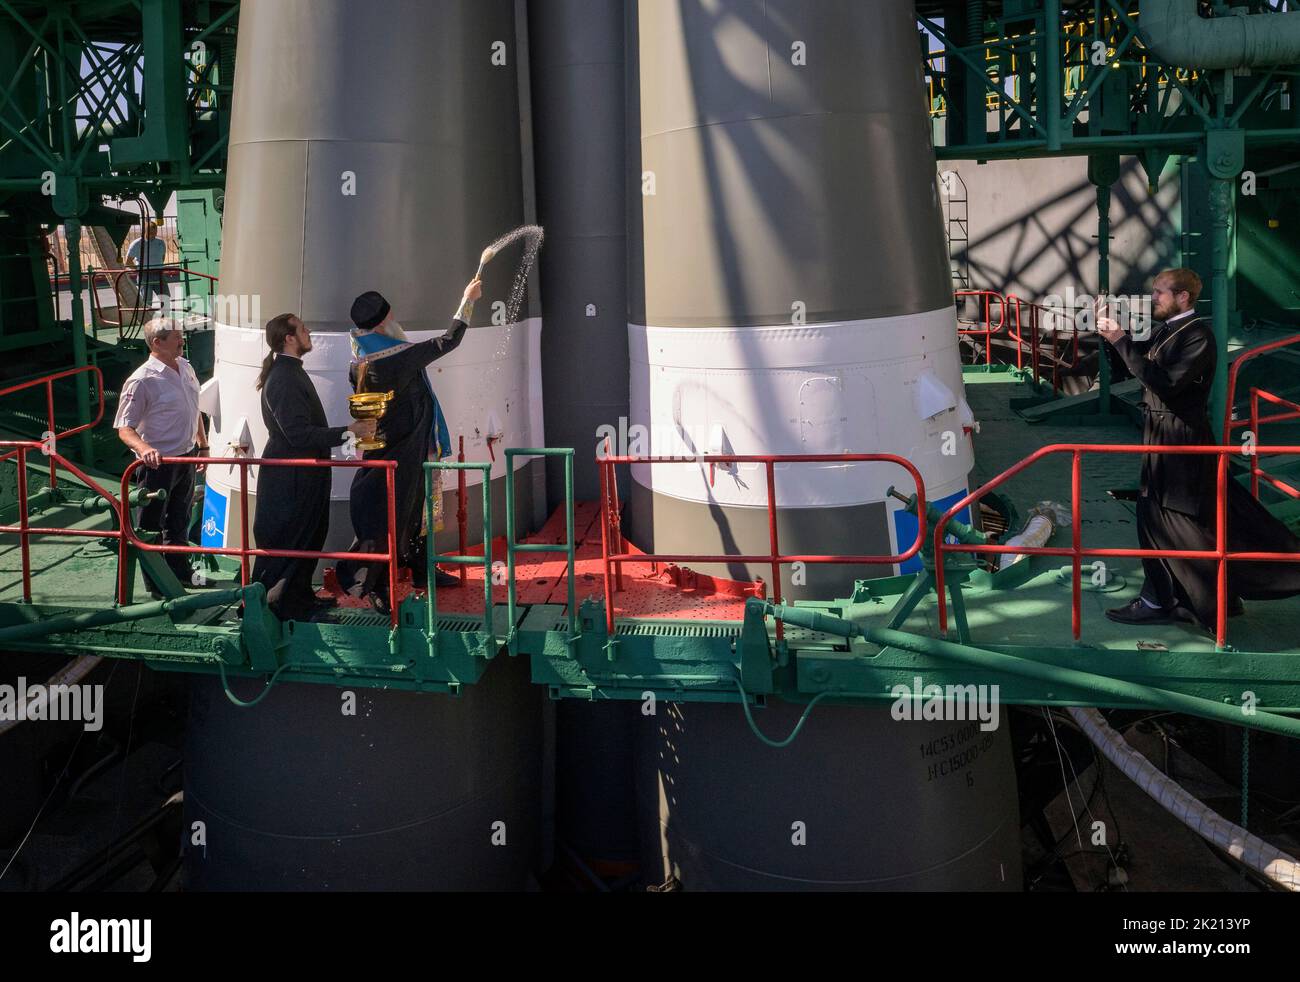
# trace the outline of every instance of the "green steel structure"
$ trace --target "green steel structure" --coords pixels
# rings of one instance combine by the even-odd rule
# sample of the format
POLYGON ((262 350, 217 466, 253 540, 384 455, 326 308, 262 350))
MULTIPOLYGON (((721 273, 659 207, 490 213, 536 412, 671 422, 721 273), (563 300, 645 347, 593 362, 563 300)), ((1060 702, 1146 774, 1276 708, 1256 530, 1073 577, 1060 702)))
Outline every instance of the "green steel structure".
MULTIPOLYGON (((1045 626, 1020 644, 975 616, 977 608, 1009 604, 1022 616, 1068 620, 1068 591, 1055 584, 1056 575, 1026 561, 992 575, 948 556, 946 577, 957 624, 953 638, 935 637, 931 627, 935 556, 930 546, 923 551, 925 568, 915 574, 859 580, 847 599, 782 605, 751 597, 739 622, 619 617, 611 637, 602 601, 575 595, 572 482, 569 478, 564 543, 534 545, 507 538, 506 604, 492 604, 492 557, 438 557, 430 544, 429 562, 483 564, 485 589, 483 615, 438 614, 435 592, 410 596, 398 608, 395 625, 368 611, 343 611, 329 623, 282 623, 269 613, 259 584, 187 595, 155 552, 127 550, 129 584, 136 584, 136 563, 145 563, 168 597, 160 602, 112 604, 120 545, 108 503, 92 490, 83 500, 73 490, 29 504, 31 524, 75 530, 89 544, 78 549, 58 540, 32 540, 33 602, 22 602, 16 576, 0 600, 0 645, 8 650, 138 659, 156 669, 221 675, 231 699, 243 705, 250 693, 235 694, 230 679, 262 679, 262 695, 279 680, 456 694, 479 680, 494 657, 527 657, 535 684, 546 686, 553 698, 691 701, 730 702, 761 706, 770 695, 794 702, 891 702, 918 677, 938 686, 998 684, 1002 703, 1159 708, 1300 737, 1300 723, 1281 714, 1300 712, 1300 666, 1291 650, 1221 650, 1171 629, 1163 644, 1097 637, 1095 622, 1083 643, 1051 638, 1045 626), (516 598, 515 557, 531 551, 562 553, 566 560, 568 603, 521 605, 516 598), (784 638, 774 632, 777 619, 787 627, 784 638)), ((0 506, 0 522, 10 528, 24 523, 12 491, 0 506)), ((507 450, 511 456, 559 456, 571 474, 573 450, 531 449, 507 450)), ((964 544, 984 543, 985 535, 953 521, 947 531, 964 544)), ((488 464, 429 464, 427 469, 485 469, 488 464)), ((20 572, 13 549, 4 565, 7 574, 20 572)), ((1276 626, 1285 635, 1294 619, 1288 612, 1276 626)), ((929 506, 931 526, 942 516, 929 506)))
MULTIPOLYGON (((152 604, 112 603, 119 554, 113 516, 93 489, 66 478, 58 491, 20 501, 12 466, 0 473, 0 525, 80 528, 82 547, 33 541, 38 588, 27 602, 12 584, 0 596, 0 648, 142 660, 157 669, 216 674, 229 679, 312 682, 457 694, 480 679, 492 657, 527 657, 534 681, 557 698, 735 702, 748 709, 774 695, 795 702, 888 702, 919 675, 937 685, 997 682, 1007 703, 1148 707, 1188 713, 1295 736, 1300 724, 1280 714, 1300 712, 1300 661, 1279 647, 1223 651, 1173 635, 1137 648, 1126 638, 1079 643, 1044 632, 1030 642, 979 625, 971 604, 1019 603, 1020 615, 1060 623, 1063 609, 1052 572, 1024 563, 994 576, 948 558, 946 577, 957 618, 955 638, 936 638, 931 619, 935 557, 928 547, 916 575, 859 580, 848 598, 787 606, 752 598, 739 622, 619 619, 610 634, 602 602, 574 594, 573 450, 507 449, 506 456, 555 456, 565 465, 566 542, 556 547, 516 542, 513 485, 507 487, 507 605, 492 603, 492 557, 439 557, 430 542, 428 563, 484 563, 485 591, 483 616, 439 614, 434 591, 402 602, 394 625, 371 613, 348 613, 329 623, 281 623, 268 612, 260 585, 187 596, 154 555, 127 550, 129 563, 147 563, 169 598, 152 604), (518 605, 515 557, 544 549, 566 555, 569 594, 565 605, 518 605)), ((56 322, 38 229, 61 222, 74 244, 84 223, 126 230, 104 200, 143 195, 156 207, 178 190, 185 227, 196 228, 192 262, 213 264, 233 63, 237 3, 160 0, 0 0, 0 151, 1 235, 28 245, 0 266, 0 351, 55 347, 61 366, 91 364, 77 249, 68 250, 72 324, 56 322)), ((1154 185, 1174 156, 1196 157, 1208 189, 1215 330, 1227 351, 1232 242, 1240 177, 1249 165, 1264 174, 1300 144, 1300 105, 1287 98, 1299 73, 1293 65, 1191 70, 1164 65, 1144 38, 1138 3, 1112 0, 1067 4, 1022 0, 959 3, 918 0, 919 22, 943 47, 925 55, 942 133, 940 159, 993 159, 1068 154, 1088 156, 1102 217, 1121 153, 1138 155, 1154 185)), ((1293 187, 1297 170, 1262 179, 1270 192, 1293 187)), ((77 417, 90 419, 90 395, 81 377, 77 417)), ((27 375, 42 374, 40 357, 21 360, 27 375)), ((951 526, 962 541, 978 541, 979 532, 951 526)), ((428 465, 485 471, 487 463, 428 465)), ((1109 286, 1104 250, 1097 290, 1109 286)), ((1098 416, 1109 415, 1105 376, 1098 416)), ((4 576, 17 573, 10 549, 4 576)), ((80 457, 92 460, 88 437, 80 457)))
MULTIPOLYGON (((111 394, 122 374, 111 349, 88 335, 83 289, 87 281, 79 246, 85 226, 103 227, 117 248, 144 209, 159 213, 174 191, 200 195, 223 186, 238 4, 229 0, 40 0, 1 0, 0 11, 0 235, 6 244, 0 260, 0 352, 19 352, 0 373, 0 386, 57 366, 100 364, 111 394), (56 282, 71 293, 70 320, 60 320, 51 281, 51 272, 63 272, 56 282), (45 231, 61 224, 68 247, 66 258, 53 256, 45 231), (107 205, 141 198, 139 210, 107 205)), ((86 420, 92 397, 88 374, 69 379, 59 395, 74 398, 80 418, 86 420)), ((89 463, 96 455, 90 434, 79 438, 77 457, 89 463)), ((29 431, 19 420, 7 417, 5 426, 29 431)))
MULTIPOLYGON (((1276 229, 1276 209, 1300 187, 1300 172, 1292 168, 1300 144, 1300 101, 1294 100, 1300 75, 1300 44, 1296 31, 1296 0, 1239 0, 1212 3, 1214 19, 1196 17, 1196 4, 1169 0, 1088 0, 1073 3, 1025 0, 917 1, 918 20, 933 41, 923 46, 932 95, 932 114, 940 119, 935 148, 940 159, 989 160, 1086 154, 1097 197, 1099 258, 1095 293, 1105 296, 1111 289, 1108 254, 1110 188, 1119 177, 1119 155, 1137 156, 1154 191, 1171 160, 1196 160, 1187 177, 1189 192, 1207 203, 1184 241, 1202 238, 1209 248, 1184 248, 1184 262, 1203 274, 1220 354, 1210 418, 1223 419, 1229 343, 1239 313, 1234 309, 1235 261, 1239 221, 1263 209, 1276 229)), ((1103 416, 1112 412, 1109 364, 1102 358, 1094 412, 1103 416)), ((1300 253, 1300 242, 1293 228, 1278 236, 1292 260, 1300 253)), ((1276 276, 1289 279, 1295 264, 1276 260, 1276 276)))

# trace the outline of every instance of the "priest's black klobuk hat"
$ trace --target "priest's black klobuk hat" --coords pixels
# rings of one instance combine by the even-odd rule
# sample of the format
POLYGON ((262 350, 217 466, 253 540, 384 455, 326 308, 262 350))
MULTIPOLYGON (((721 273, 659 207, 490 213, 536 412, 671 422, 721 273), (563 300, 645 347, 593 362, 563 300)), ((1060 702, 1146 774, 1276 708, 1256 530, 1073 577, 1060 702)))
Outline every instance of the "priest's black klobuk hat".
POLYGON ((381 294, 375 291, 367 291, 356 298, 351 308, 350 316, 357 328, 364 330, 370 330, 380 325, 389 314, 391 309, 389 304, 381 294))

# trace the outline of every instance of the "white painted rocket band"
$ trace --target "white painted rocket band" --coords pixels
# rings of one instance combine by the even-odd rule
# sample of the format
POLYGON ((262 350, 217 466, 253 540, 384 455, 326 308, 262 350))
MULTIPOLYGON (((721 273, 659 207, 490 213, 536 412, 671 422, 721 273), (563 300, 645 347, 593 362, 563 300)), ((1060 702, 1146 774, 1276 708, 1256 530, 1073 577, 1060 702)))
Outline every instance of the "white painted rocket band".
MULTIPOLYGON (((492 478, 505 476, 505 447, 540 445, 542 438, 540 359, 541 318, 532 318, 510 325, 469 329, 455 351, 429 366, 428 375, 448 423, 454 453, 459 435, 464 435, 466 460, 490 462, 488 438, 494 436, 492 478)), ((234 447, 251 438, 250 456, 259 456, 268 441, 255 382, 267 350, 263 331, 217 324, 215 377, 218 381, 210 443, 215 456, 234 456, 234 447)), ((353 358, 348 334, 321 332, 312 334, 313 348, 304 358, 304 366, 317 390, 331 427, 351 424, 347 398, 352 392, 347 374, 353 358)), ((207 483, 222 493, 239 490, 239 475, 237 466, 213 466, 207 472, 207 483)), ((333 468, 331 499, 347 500, 353 475, 352 468, 333 468)), ((441 335, 443 331, 410 332, 413 343, 441 335)), ((481 483, 481 471, 466 472, 467 486, 481 483)), ((257 468, 250 468, 249 493, 256 495, 257 468)), ((342 448, 335 448, 334 459, 342 459, 342 448)), ((527 464, 527 460, 516 460, 516 471, 527 464)))
MULTIPOLYGON (((631 376, 631 419, 645 425, 648 446, 628 448, 646 454, 691 457, 701 453, 791 454, 890 453, 909 459, 922 474, 930 501, 963 487, 973 462, 970 440, 962 428, 971 420, 963 389, 953 307, 916 314, 801 326, 682 329, 629 325, 631 376)), ((914 481, 904 469, 886 463, 830 464, 777 464, 777 506, 783 508, 844 507, 885 500, 890 485, 910 494, 914 481)), ((738 464, 727 473, 719 466, 710 487, 708 465, 694 462, 634 466, 633 479, 658 493, 694 503, 767 508, 767 491, 763 464, 738 464)))

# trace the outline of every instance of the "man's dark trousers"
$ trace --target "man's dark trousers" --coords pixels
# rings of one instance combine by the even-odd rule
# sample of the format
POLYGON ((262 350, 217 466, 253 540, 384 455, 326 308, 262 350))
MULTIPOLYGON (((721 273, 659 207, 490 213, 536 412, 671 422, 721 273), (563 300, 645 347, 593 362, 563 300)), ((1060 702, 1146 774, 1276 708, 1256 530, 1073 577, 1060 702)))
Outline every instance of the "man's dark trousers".
MULTIPOLYGON (((164 545, 188 545, 195 484, 195 469, 193 464, 161 464, 157 469, 151 469, 143 465, 136 471, 136 482, 150 492, 161 490, 166 491, 166 501, 150 501, 138 510, 136 525, 137 531, 162 532, 164 545)), ((166 553, 165 559, 184 587, 191 585, 192 569, 189 556, 178 553, 166 553)), ((144 571, 145 582, 152 591, 158 588, 144 571)), ((193 450, 181 456, 194 456, 193 450)))

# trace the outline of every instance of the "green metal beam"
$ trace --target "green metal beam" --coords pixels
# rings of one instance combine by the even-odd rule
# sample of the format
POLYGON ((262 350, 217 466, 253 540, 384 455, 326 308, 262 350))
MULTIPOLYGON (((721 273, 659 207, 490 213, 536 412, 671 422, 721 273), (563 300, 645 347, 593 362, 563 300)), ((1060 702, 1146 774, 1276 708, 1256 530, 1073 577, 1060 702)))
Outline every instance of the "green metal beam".
POLYGON ((144 132, 140 136, 111 141, 111 154, 115 167, 148 162, 181 163, 188 156, 188 128, 186 122, 185 62, 183 56, 183 35, 180 5, 168 0, 142 0, 145 79, 145 103, 147 107, 144 132))

